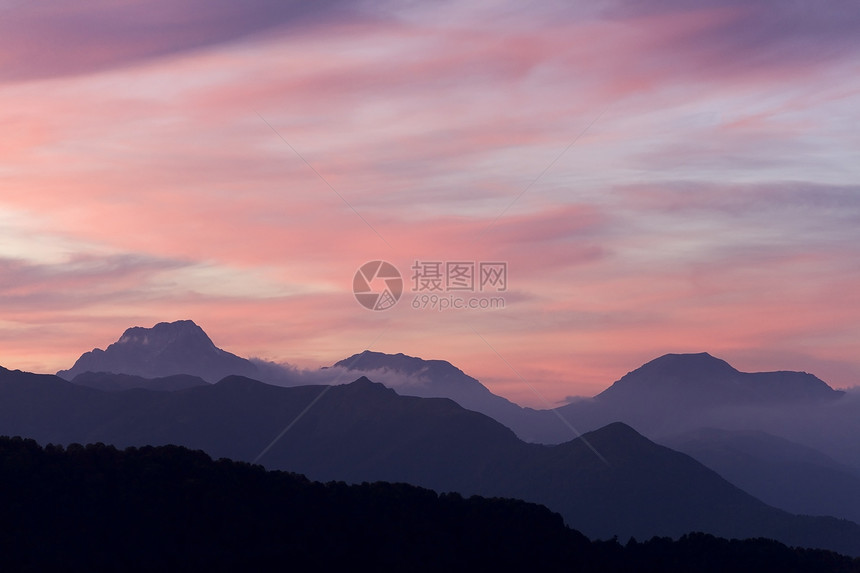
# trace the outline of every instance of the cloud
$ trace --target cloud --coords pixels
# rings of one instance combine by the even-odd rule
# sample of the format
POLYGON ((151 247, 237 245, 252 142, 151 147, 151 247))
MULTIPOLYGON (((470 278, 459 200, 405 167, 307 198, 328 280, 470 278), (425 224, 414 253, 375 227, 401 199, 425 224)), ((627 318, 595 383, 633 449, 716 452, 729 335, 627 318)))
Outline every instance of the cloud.
POLYGON ((663 252, 680 264, 691 262, 687 257, 694 257, 704 264, 733 262, 739 265, 750 264, 759 266, 786 261, 798 261, 803 258, 833 261, 843 269, 832 269, 838 274, 852 271, 853 265, 844 266, 844 261, 856 257, 860 238, 860 189, 853 185, 829 185, 800 181, 775 181, 763 183, 722 183, 702 181, 669 182, 618 187, 619 208, 628 214, 620 216, 637 228, 633 233, 648 232, 655 256, 663 252), (679 239, 686 235, 687 249, 679 249, 679 239))
POLYGON ((714 25, 691 33, 683 42, 688 51, 688 61, 696 60, 702 65, 702 71, 708 73, 708 67, 737 68, 758 68, 776 65, 788 66, 811 65, 857 52, 856 31, 860 25, 860 13, 855 2, 848 0, 836 0, 825 5, 806 2, 786 2, 779 0, 664 0, 644 3, 632 0, 617 0, 607 12, 611 17, 630 19, 701 13, 715 15, 714 25))
POLYGON ((232 41, 276 27, 287 26, 296 29, 343 18, 351 12, 349 2, 334 0, 307 2, 287 2, 272 0, 251 0, 240 2, 229 0, 135 0, 127 2, 113 2, 106 0, 87 0, 71 3, 54 0, 40 3, 20 2, 0 11, 0 53, 5 54, 0 60, 0 79, 16 81, 87 73, 135 64, 157 57, 163 57, 232 41))
POLYGON ((838 384, 854 384, 858 224, 856 150, 856 43, 846 43, 857 16, 845 2, 810 8, 797 3, 680 2, 592 4, 438 3, 431 7, 415 4, 181 2, 18 3, 0 16, 0 252, 3 262, 3 363, 47 371, 69 366, 81 351, 114 339, 131 324, 192 317, 228 350, 311 369, 375 345, 377 350, 446 357, 504 395, 535 405, 535 396, 470 329, 478 330, 524 376, 548 397, 596 393, 621 374, 618 364, 637 365, 666 351, 707 350, 731 357, 751 348, 826 369, 838 384), (412 310, 406 298, 387 314, 365 311, 351 296, 351 276, 363 262, 379 258, 392 261, 407 275, 414 260, 501 260, 509 262, 508 304, 502 312, 434 313, 412 310))
POLYGON ((347 384, 352 382, 361 376, 365 376, 374 382, 383 384, 388 387, 396 390, 426 386, 431 381, 420 373, 408 374, 386 368, 367 370, 353 370, 339 366, 333 366, 318 368, 303 368, 286 363, 276 363, 258 359, 251 359, 263 373, 263 379, 278 384, 290 386, 307 385, 334 385, 347 384))
POLYGON ((0 301, 6 317, 24 315, 30 312, 41 312, 51 309, 71 308, 82 309, 94 304, 103 303, 106 295, 114 300, 127 299, 135 293, 142 294, 142 287, 153 273, 180 268, 186 264, 177 261, 130 254, 101 256, 80 254, 74 254, 65 261, 53 264, 40 264, 18 259, 0 259, 0 301))

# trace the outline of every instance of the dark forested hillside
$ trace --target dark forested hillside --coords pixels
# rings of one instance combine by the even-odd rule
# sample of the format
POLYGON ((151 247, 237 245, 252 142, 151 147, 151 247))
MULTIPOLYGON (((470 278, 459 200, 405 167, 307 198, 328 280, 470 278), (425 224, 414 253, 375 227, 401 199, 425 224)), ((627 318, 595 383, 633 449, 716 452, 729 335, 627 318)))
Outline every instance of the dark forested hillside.
POLYGON ((34 440, 0 438, 0 549, 4 571, 44 570, 129 571, 174 570, 278 570, 369 567, 378 570, 488 570, 492 568, 551 571, 701 571, 860 572, 860 561, 819 550, 795 550, 769 540, 726 541, 704 534, 689 534, 678 541, 656 538, 643 543, 593 542, 563 525, 561 517, 538 505, 503 499, 468 498, 401 484, 378 483, 355 485, 312 482, 296 474, 265 471, 262 467, 225 460, 214 461, 204 453, 174 446, 132 448, 122 451, 101 444, 40 447, 34 440))

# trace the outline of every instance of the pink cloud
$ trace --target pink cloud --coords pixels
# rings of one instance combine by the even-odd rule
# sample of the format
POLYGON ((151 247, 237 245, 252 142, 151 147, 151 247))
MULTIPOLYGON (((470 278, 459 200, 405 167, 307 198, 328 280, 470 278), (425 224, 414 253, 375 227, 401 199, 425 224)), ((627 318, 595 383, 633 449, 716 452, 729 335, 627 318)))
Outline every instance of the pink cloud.
POLYGON ((275 27, 303 25, 349 16, 358 18, 356 11, 345 10, 346 2, 330 1, 299 5, 274 3, 254 0, 238 4, 234 2, 193 0, 115 3, 98 0, 87 0, 70 5, 60 2, 44 2, 37 5, 24 2, 7 7, 0 22, 0 53, 10 54, 0 61, 0 78, 15 80, 79 74, 130 65, 150 59, 188 51, 231 41, 275 27))
MULTIPOLYGON (((525 15, 479 23, 442 24, 446 13, 427 18, 320 16, 313 28, 257 34, 264 26, 219 6, 210 20, 189 23, 188 38, 145 35, 164 14, 152 13, 135 24, 131 7, 119 7, 100 16, 91 2, 77 14, 97 32, 82 40, 83 28, 67 30, 53 38, 73 46, 57 60, 37 60, 43 49, 16 32, 0 40, 34 61, 31 71, 4 60, 0 90, 0 209, 10 208, 28 218, 27 231, 14 235, 14 256, 2 251, 3 365, 52 371, 69 365, 83 351, 112 342, 126 327, 182 318, 196 319, 220 345, 234 352, 309 366, 330 364, 366 347, 450 360, 505 395, 542 407, 539 399, 471 329, 477 330, 548 400, 596 392, 639 364, 665 352, 706 351, 761 368, 748 349, 767 357, 804 356, 844 378, 851 374, 854 360, 857 212, 850 160, 839 151, 853 144, 823 109, 838 104, 851 124, 853 81, 832 78, 846 56, 841 48, 832 60, 776 58, 772 49, 793 41, 771 30, 766 57, 743 60, 759 11, 704 3, 695 11, 668 2, 644 14, 625 4, 612 16, 525 15), (414 260, 506 260, 511 275, 506 309, 492 312, 428 313, 401 304, 389 313, 369 313, 354 301, 349 287, 356 267, 375 257, 393 261, 405 275, 414 260), (35 237, 58 247, 49 263, 28 246, 35 237), (103 24, 117 20, 131 37, 109 34, 103 24), (574 140, 602 110, 606 111, 580 139, 574 140)), ((59 13, 38 17, 28 8, 14 17, 47 31, 70 16, 59 13)), ((192 3, 169 8, 187 22, 192 3)), ((271 23, 288 24, 293 15, 284 10, 271 23)))

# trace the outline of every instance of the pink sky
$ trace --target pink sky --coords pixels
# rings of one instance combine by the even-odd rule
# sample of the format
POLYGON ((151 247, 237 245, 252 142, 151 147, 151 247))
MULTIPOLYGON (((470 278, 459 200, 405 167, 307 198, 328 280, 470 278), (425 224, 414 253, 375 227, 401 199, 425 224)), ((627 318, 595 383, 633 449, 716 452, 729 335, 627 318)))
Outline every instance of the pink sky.
POLYGON ((634 1, 544 3, 540 10, 517 2, 435 3, 432 9, 405 3, 318 2, 299 11, 290 4, 188 0, 89 2, 0 2, 0 365, 45 373, 69 367, 82 352, 110 344, 129 326, 191 318, 229 352, 315 368, 368 348, 451 361, 498 393, 520 403, 544 408, 570 395, 592 395, 646 361, 668 352, 711 352, 745 371, 787 369, 813 372, 838 388, 860 384, 860 48, 856 40, 860 11, 854 2, 808 3, 661 0, 644 9, 634 1), (410 266, 416 261, 505 261, 509 268, 504 310, 412 310, 410 266), (377 313, 360 307, 351 293, 353 274, 364 262, 389 260, 405 275, 407 290, 395 308, 377 313))

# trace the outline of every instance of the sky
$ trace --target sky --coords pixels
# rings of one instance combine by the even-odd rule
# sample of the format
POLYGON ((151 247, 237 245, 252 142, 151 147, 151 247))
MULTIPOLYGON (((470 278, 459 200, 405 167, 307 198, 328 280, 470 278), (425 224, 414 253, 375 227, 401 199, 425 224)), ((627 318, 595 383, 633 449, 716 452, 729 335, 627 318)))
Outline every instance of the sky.
MULTIPOLYGON (((860 7, 852 0, 817 2, 765 0, 548 1, 537 7, 518 2, 313 2, 162 0, 0 1, 0 366, 41 373, 70 367, 82 352, 112 343, 127 327, 191 318, 222 348, 240 354, 316 369, 366 349, 448 360, 498 393, 525 405, 547 408, 572 395, 593 395, 648 360, 669 352, 709 352, 746 371, 793 370, 812 372, 838 388, 860 385, 860 41, 860 7), (403 275, 403 293, 393 308, 369 311, 353 295, 355 272, 369 261, 388 261, 403 275), (456 270, 459 263, 504 263, 507 281, 461 291, 416 280, 436 263, 456 270), (438 300, 454 301, 497 307, 438 310, 438 300)), ((387 283, 377 277, 368 287, 379 293, 387 283)))

